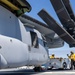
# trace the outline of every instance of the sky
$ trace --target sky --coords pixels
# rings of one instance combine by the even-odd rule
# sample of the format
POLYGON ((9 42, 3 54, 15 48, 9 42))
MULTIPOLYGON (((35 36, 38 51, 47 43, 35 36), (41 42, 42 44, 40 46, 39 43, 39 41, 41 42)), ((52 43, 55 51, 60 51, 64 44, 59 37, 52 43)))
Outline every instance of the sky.
MULTIPOLYGON (((32 8, 32 10, 28 13, 24 13, 40 21, 45 23, 37 14, 41 9, 45 9, 57 22, 61 25, 61 24, 52 6, 50 2, 50 0, 27 0, 31 6, 32 8)), ((66 42, 63 47, 57 48, 55 48, 51 49, 53 48, 49 49, 49 55, 54 54, 55 54, 56 57, 67 57, 66 53, 67 54, 70 54, 70 51, 74 51, 75 53, 75 48, 73 47, 74 48, 69 48, 69 46, 66 42)), ((73 11, 75 14, 75 0, 70 0, 73 11)))

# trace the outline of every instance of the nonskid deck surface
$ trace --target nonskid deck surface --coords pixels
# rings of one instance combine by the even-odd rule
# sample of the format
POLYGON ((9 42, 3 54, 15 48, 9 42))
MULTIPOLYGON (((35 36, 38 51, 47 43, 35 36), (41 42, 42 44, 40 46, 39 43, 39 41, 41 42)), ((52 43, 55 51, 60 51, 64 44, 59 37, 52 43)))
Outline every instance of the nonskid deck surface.
POLYGON ((58 69, 50 70, 46 70, 39 72, 34 72, 33 67, 29 68, 25 68, 27 67, 23 68, 18 68, 8 69, 4 69, 0 70, 0 75, 18 75, 16 74, 20 75, 18 74, 23 75, 75 75, 75 70, 56 70, 58 69))

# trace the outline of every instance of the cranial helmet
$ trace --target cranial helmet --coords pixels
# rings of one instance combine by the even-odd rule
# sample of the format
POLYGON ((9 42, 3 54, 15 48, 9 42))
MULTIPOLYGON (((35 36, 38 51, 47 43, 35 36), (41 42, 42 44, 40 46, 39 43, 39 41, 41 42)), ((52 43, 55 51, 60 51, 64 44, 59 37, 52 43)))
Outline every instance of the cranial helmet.
POLYGON ((51 55, 54 56, 54 54, 51 55))
POLYGON ((75 52, 71 51, 72 54, 75 52))

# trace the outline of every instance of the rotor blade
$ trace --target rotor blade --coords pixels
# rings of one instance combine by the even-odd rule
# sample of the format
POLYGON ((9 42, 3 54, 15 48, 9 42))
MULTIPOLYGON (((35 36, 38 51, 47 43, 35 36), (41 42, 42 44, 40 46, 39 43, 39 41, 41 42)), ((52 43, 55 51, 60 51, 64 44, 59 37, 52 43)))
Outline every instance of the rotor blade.
POLYGON ((71 6, 71 4, 69 0, 62 0, 69 14, 72 20, 73 19, 75 22, 75 16, 71 6))
POLYGON ((75 23, 71 18, 63 3, 62 0, 50 0, 50 1, 52 4, 53 8, 54 8, 57 15, 59 19, 65 28, 71 27, 69 28, 71 28, 75 27, 75 23))
POLYGON ((62 27, 49 15, 43 8, 38 14, 47 24, 54 32, 55 30, 55 34, 56 32, 66 43, 71 44, 75 44, 75 39, 62 27))

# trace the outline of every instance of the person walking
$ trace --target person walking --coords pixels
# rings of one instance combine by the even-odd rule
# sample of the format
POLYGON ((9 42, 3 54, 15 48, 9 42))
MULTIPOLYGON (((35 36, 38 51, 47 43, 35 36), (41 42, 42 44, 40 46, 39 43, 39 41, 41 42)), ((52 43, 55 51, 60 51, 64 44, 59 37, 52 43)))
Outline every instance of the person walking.
POLYGON ((53 53, 50 57, 51 59, 55 58, 55 55, 53 53))
POLYGON ((71 69, 75 69, 75 54, 72 50, 70 53, 72 53, 70 55, 68 54, 66 55, 70 58, 68 59, 71 59, 71 69))

